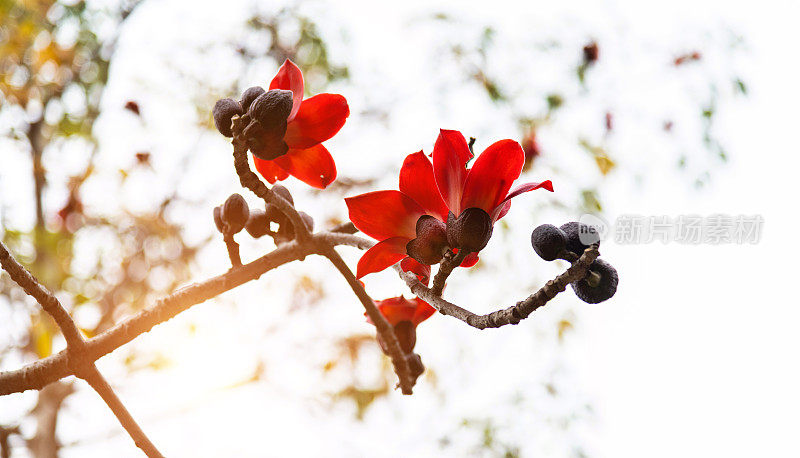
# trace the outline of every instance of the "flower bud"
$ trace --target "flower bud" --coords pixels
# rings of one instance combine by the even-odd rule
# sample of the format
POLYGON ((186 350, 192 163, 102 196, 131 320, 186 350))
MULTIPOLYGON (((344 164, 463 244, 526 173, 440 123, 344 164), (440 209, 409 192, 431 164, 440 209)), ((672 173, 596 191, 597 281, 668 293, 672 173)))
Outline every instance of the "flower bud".
POLYGON ((244 198, 239 193, 233 193, 226 201, 223 206, 221 216, 222 221, 227 225, 230 232, 235 234, 241 231, 247 223, 249 216, 249 208, 244 198))
POLYGON ((589 248, 590 245, 596 243, 599 247, 600 241, 599 234, 594 227, 576 222, 568 222, 559 228, 565 233, 567 240, 566 249, 574 253, 579 256, 582 255, 585 249, 589 248))
POLYGON ((531 243, 534 250, 543 260, 552 261, 559 258, 559 254, 566 248, 567 238, 566 234, 561 229, 549 224, 543 224, 534 229, 531 235, 531 243))
POLYGON ((616 292, 619 278, 616 269, 610 264, 601 259, 596 259, 592 264, 589 269, 600 277, 599 283, 595 286, 591 286, 587 279, 580 280, 571 284, 576 295, 585 302, 593 304, 602 302, 612 297, 616 292))
POLYGON ((447 241, 451 247, 467 250, 469 252, 478 252, 486 246, 492 234, 493 228, 492 220, 489 214, 482 209, 473 207, 465 210, 457 218, 451 211, 448 216, 447 227, 447 241))
POLYGON ((250 212, 247 222, 244 229, 254 238, 259 238, 267 234, 270 228, 270 221, 265 212, 257 209, 250 212))
POLYGON ((220 133, 227 137, 232 137, 233 135, 231 128, 232 127, 231 120, 236 115, 241 115, 243 112, 239 103, 229 98, 217 100, 212 110, 215 125, 220 133))
POLYGON ((259 122, 266 130, 273 126, 285 123, 293 107, 293 95, 291 91, 278 89, 274 89, 267 92, 263 93, 253 100, 249 107, 248 112, 252 120, 259 122))
POLYGON ((394 327, 395 334, 404 353, 410 353, 413 351, 416 341, 416 328, 411 321, 404 320, 397 323, 394 327))
POLYGON ((220 233, 224 233, 225 231, 225 226, 222 220, 221 216, 221 212, 222 208, 218 206, 213 209, 213 217, 215 225, 217 229, 220 233))
POLYGON ((254 86, 249 88, 243 92, 240 102, 239 102, 244 112, 247 112, 253 101, 261 95, 266 92, 262 87, 258 86, 254 86))
POLYGON ((422 264, 428 265, 432 265, 440 262, 448 247, 447 237, 445 224, 434 217, 429 215, 423 215, 418 220, 416 224, 416 233, 417 237, 407 243, 406 248, 408 255, 422 264))

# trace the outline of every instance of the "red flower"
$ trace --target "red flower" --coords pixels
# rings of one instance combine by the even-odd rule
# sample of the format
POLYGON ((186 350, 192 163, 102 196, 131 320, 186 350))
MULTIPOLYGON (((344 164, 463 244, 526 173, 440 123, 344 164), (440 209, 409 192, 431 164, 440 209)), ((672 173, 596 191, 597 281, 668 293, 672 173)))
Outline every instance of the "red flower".
MULTIPOLYGON (((526 183, 509 192, 512 184, 520 175, 524 161, 524 154, 519 144, 511 140, 501 140, 488 147, 475 161, 471 169, 467 169, 467 163, 473 156, 463 135, 459 131, 441 130, 434 147, 431 163, 422 151, 407 156, 400 171, 399 190, 376 191, 345 199, 351 220, 358 229, 379 242, 362 256, 357 267, 358 277, 382 270, 400 261, 404 270, 413 272, 426 283, 431 268, 408 257, 407 244, 418 236, 418 222, 423 215, 429 215, 445 225, 450 211, 457 217, 466 209, 477 208, 486 212, 494 223, 508 212, 511 198, 525 192, 540 188, 554 191, 549 180, 539 183, 526 183)), ((477 253, 471 253, 461 265, 466 268, 474 265, 478 259, 477 253)), ((426 218, 424 226, 435 228, 435 221, 426 218)))
POLYGON ((286 130, 283 139, 288 147, 287 153, 272 160, 264 160, 254 157, 255 167, 264 178, 271 183, 285 179, 290 175, 314 187, 323 189, 336 179, 336 168, 332 156, 321 143, 331 138, 340 130, 349 114, 349 109, 346 99, 338 94, 323 93, 303 100, 304 84, 302 72, 294 63, 287 59, 281 67, 269 86, 269 90, 277 89, 290 90, 292 94, 292 108, 287 120, 286 130))
POLYGON ((409 321, 415 327, 434 314, 436 310, 426 302, 416 297, 412 300, 407 300, 402 295, 397 297, 376 301, 376 306, 389 323, 394 326, 403 321, 409 321))

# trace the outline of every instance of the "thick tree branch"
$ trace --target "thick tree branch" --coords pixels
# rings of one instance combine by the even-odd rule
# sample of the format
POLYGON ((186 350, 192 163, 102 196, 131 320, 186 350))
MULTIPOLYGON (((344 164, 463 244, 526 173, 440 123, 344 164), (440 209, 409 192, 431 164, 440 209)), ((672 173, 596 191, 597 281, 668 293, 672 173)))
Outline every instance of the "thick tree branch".
POLYGON ((427 302, 442 314, 452 316, 478 329, 495 328, 510 324, 518 324, 521 320, 526 318, 534 311, 565 290, 568 284, 583 279, 587 274, 589 267, 599 255, 597 246, 593 245, 585 251, 575 263, 563 273, 547 283, 539 290, 514 306, 484 315, 477 315, 463 308, 444 300, 440 295, 435 293, 432 288, 428 288, 419 281, 415 274, 397 269, 401 277, 412 291, 416 295, 427 302))

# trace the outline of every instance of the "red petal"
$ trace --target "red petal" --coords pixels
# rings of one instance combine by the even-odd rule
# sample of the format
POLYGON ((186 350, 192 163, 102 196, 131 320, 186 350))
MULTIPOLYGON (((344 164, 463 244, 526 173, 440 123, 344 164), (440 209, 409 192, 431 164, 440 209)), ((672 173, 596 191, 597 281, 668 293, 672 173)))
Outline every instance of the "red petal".
POLYGON ((540 183, 535 182, 527 183, 520 185, 513 191, 506 196, 503 200, 491 213, 494 222, 506 215, 510 208, 510 199, 523 193, 538 189, 545 189, 554 193, 552 183, 549 179, 545 181, 540 183))
POLYGON ((420 282, 427 286, 429 282, 431 270, 431 266, 422 264, 410 257, 407 257, 402 260, 400 265, 401 269, 405 272, 411 272, 415 274, 420 282))
POLYGON ((382 315, 383 315, 390 324, 394 325, 402 321, 412 321, 417 307, 415 303, 407 300, 402 296, 398 296, 398 297, 386 299, 381 301, 377 301, 377 306, 382 315))
POLYGON ((460 267, 463 267, 468 268, 473 266, 478 263, 479 258, 478 253, 473 252, 468 255, 465 258, 460 265, 460 267))
POLYGON ((329 139, 341 129, 350 113, 346 99, 342 95, 323 93, 302 101, 300 108, 295 117, 288 124, 284 140, 290 148, 303 149, 308 148, 329 139))
POLYGON ((303 98, 304 90, 304 84, 302 71, 291 61, 287 58, 271 82, 269 88, 270 90, 275 89, 291 90, 293 94, 293 106, 287 121, 292 121, 299 109, 303 98))
POLYGON ((273 161, 260 159, 254 156, 254 163, 257 170, 270 184, 274 184, 277 181, 281 181, 287 178, 290 175, 282 168, 273 161))
POLYGON ((383 240, 393 237, 404 237, 410 240, 416 237, 416 223, 420 216, 425 214, 424 210, 412 199, 399 191, 387 190, 368 193, 344 199, 349 211, 350 219, 358 229, 367 235, 378 240, 383 240))
POLYGON ((421 299, 415 297, 414 301, 416 302, 416 309, 413 316, 411 322, 417 325, 424 321, 435 313, 436 309, 421 299))
POLYGON ((400 261, 407 256, 405 248, 410 239, 402 237, 393 237, 380 242, 375 245, 364 253, 357 264, 357 278, 361 278, 368 274, 381 271, 400 261))
POLYGON ((467 175, 466 163, 472 158, 472 154, 463 135, 459 131, 445 130, 440 130, 440 134, 435 144, 433 154, 433 167, 436 183, 442 197, 449 208, 455 214, 460 214, 460 204, 463 188, 467 175))
POLYGON ((433 168, 427 157, 421 151, 407 156, 400 171, 399 182, 399 187, 400 191, 409 196, 422 206, 426 211, 433 216, 438 216, 440 220, 445 221, 447 220, 448 209, 438 189, 433 173, 433 168))
POLYGON ((291 175, 308 184, 319 189, 323 189, 335 180, 337 173, 335 164, 331 155, 323 145, 319 144, 313 147, 305 149, 291 149, 284 155, 277 158, 273 161, 291 175))
POLYGON ((518 142, 511 140, 501 140, 491 145, 478 157, 470 170, 465 182, 463 195, 461 199, 461 208, 470 208, 475 207, 480 208, 490 214, 503 201, 513 183, 520 175, 524 162, 524 153, 518 142))

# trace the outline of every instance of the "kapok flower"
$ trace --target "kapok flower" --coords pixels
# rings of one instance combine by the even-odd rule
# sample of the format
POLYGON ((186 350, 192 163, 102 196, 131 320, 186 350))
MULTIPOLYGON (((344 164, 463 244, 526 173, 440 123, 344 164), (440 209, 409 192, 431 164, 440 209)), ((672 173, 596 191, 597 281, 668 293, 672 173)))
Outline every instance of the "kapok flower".
MULTIPOLYGON (((388 322, 393 326, 401 347, 406 354, 412 353, 416 340, 416 327, 422 322, 434 314, 436 310, 426 302, 416 297, 412 300, 405 299, 403 295, 375 302, 378 309, 388 322)), ((379 339, 382 348, 385 347, 385 343, 379 339)))
POLYGON ((501 140, 489 146, 475 161, 469 170, 467 164, 473 156, 463 135, 459 131, 441 130, 434 147, 431 162, 422 151, 407 156, 400 171, 399 190, 376 191, 344 199, 348 207, 350 219, 358 229, 380 242, 364 253, 357 266, 357 277, 382 270, 400 261, 404 270, 413 272, 425 283, 430 273, 430 265, 438 262, 447 250, 469 249, 470 253, 460 266, 470 267, 478 261, 477 252, 485 246, 494 223, 510 210, 510 199, 525 192, 541 188, 553 191, 550 180, 523 184, 511 191, 512 184, 520 175, 524 162, 524 152, 518 143, 512 140, 501 140), (485 233, 474 236, 476 229, 482 229, 485 233))
POLYGON ((337 172, 333 158, 327 149, 321 143, 331 138, 341 129, 349 115, 349 107, 343 95, 324 93, 303 100, 304 84, 302 72, 294 63, 287 59, 271 82, 269 92, 263 93, 245 108, 251 116, 258 107, 264 123, 252 131, 252 141, 248 141, 258 172, 271 184, 284 179, 291 175, 314 187, 323 189, 335 180, 337 172))

